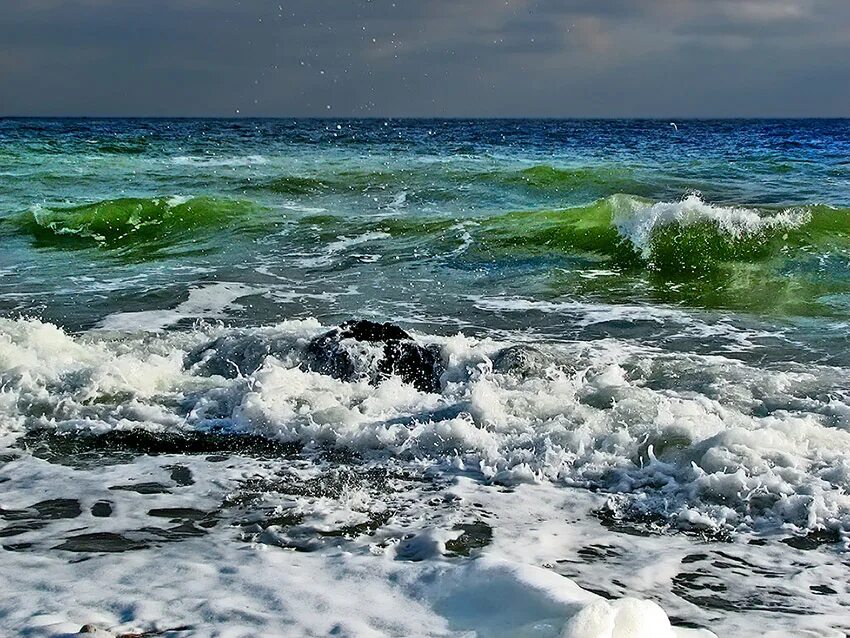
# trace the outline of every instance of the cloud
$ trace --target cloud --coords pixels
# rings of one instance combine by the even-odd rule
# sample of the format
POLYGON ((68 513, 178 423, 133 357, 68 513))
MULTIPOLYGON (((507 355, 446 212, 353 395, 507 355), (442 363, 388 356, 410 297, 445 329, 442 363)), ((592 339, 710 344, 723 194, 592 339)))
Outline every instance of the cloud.
POLYGON ((462 0, 151 0, 6 0, 0 25, 0 112, 15 114, 216 115, 250 115, 573 116, 850 115, 850 97, 844 60, 850 59, 850 3, 832 0, 462 0))

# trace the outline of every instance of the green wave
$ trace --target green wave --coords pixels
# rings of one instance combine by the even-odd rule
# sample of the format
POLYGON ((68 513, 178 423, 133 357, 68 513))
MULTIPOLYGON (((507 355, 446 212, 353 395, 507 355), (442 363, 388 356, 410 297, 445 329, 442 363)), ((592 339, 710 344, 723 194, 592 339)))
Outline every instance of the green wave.
POLYGON ((726 208, 707 204, 693 195, 679 202, 660 203, 631 195, 617 194, 583 206, 553 210, 518 211, 481 218, 431 218, 419 216, 397 217, 365 222, 325 214, 302 217, 299 225, 320 232, 312 241, 332 241, 340 234, 384 232, 396 239, 415 238, 430 242, 454 241, 459 227, 472 235, 472 253, 497 259, 520 255, 560 254, 592 256, 620 267, 681 276, 706 272, 726 262, 758 263, 778 258, 789 259, 850 249, 850 209, 816 205, 787 210, 763 210, 726 208))
POLYGON ((850 293, 850 209, 816 205, 789 210, 744 211, 748 223, 734 223, 736 211, 703 205, 697 209, 706 216, 655 220, 639 240, 627 232, 629 222, 644 221, 659 205, 636 198, 619 195, 586 206, 568 210, 516 213, 492 219, 482 225, 477 258, 506 258, 523 254, 549 254, 584 257, 589 263, 561 271, 550 284, 562 293, 592 295, 608 300, 631 301, 642 296, 654 302, 677 303, 703 307, 801 315, 841 313, 850 293), (592 266, 611 269, 606 276, 587 278, 583 273, 592 266))
POLYGON ((517 212, 484 220, 478 233, 482 246, 497 253, 522 251, 533 252, 587 253, 606 258, 620 266, 678 275, 700 274, 728 262, 762 262, 778 258, 785 259, 815 254, 820 255, 850 249, 850 209, 818 205, 787 210, 751 210, 714 207, 697 200, 688 209, 688 201, 660 205, 634 196, 615 195, 584 206, 562 210, 517 212), (642 236, 629 233, 629 227, 646 227, 642 236), (651 216, 659 214, 657 206, 663 206, 662 213, 673 212, 669 218, 651 216))
POLYGON ((258 186, 262 190, 292 196, 306 196, 324 194, 366 193, 380 191, 394 191, 409 190, 414 195, 432 199, 450 199, 458 195, 458 189, 478 185, 482 187, 517 189, 535 194, 585 193, 597 197, 623 192, 648 195, 651 187, 637 179, 631 169, 619 166, 607 166, 560 168, 542 164, 522 169, 466 170, 444 165, 425 166, 413 169, 387 170, 326 171, 318 174, 282 175, 258 186))
POLYGON ((300 196, 320 193, 333 188, 324 180, 314 177, 290 176, 283 176, 274 179, 262 185, 260 188, 279 194, 300 196))
POLYGON ((516 171, 491 173, 488 177, 494 181, 541 190, 566 191, 589 188, 599 188, 611 193, 626 192, 638 194, 646 189, 644 185, 634 177, 633 171, 625 167, 613 166, 559 168, 543 164, 516 171))
POLYGON ((35 208, 11 220, 18 231, 32 236, 40 245, 65 246, 88 246, 93 244, 108 248, 127 247, 166 247, 187 238, 195 238, 199 229, 221 229, 257 210, 258 206, 249 202, 208 197, 197 197, 189 199, 169 198, 126 198, 107 200, 91 204, 59 208, 35 208))
POLYGON ((149 143, 147 139, 142 136, 137 138, 121 139, 102 141, 98 142, 94 147, 100 152, 106 154, 129 155, 138 155, 147 152, 149 147, 149 143))
POLYGON ((371 232, 387 233, 393 240, 383 243, 383 250, 393 251, 400 257, 411 254, 439 256, 462 268, 475 269, 486 263, 488 271, 511 273, 511 264, 540 264, 528 271, 533 278, 523 283, 540 292, 589 295, 608 300, 632 301, 643 296, 653 301, 709 307, 801 314, 830 313, 830 299, 850 293, 850 209, 816 205, 790 209, 747 209, 713 206, 693 196, 678 202, 661 203, 620 193, 583 206, 556 210, 519 211, 487 217, 456 219, 409 216, 364 223, 331 215, 307 216, 300 221, 303 242, 324 243, 335 241, 340 235, 351 236, 371 232), (459 243, 465 235, 468 246, 459 251, 459 243))
MULTIPOLYGON (((710 205, 693 195, 677 202, 658 202, 632 195, 616 194, 579 207, 512 212, 463 218, 411 215, 377 219, 350 218, 331 214, 305 216, 288 225, 285 236, 295 249, 314 249, 346 238, 374 232, 390 235, 380 246, 390 259, 436 258, 463 269, 485 268, 510 275, 513 264, 528 263, 529 285, 566 294, 590 294, 606 299, 633 300, 643 294, 655 301, 713 307, 742 308, 799 313, 826 312, 831 299, 850 293, 850 209, 816 205, 790 209, 748 209, 710 205)), ((227 232, 266 234, 281 221, 251 202, 207 197, 189 199, 145 198, 114 199, 75 207, 39 208, 6 220, 3 228, 32 236, 39 246, 62 248, 102 247, 133 259, 148 259, 182 250, 205 250, 225 245, 227 232)))
POLYGON ((619 203, 619 196, 601 199, 589 205, 562 210, 523 211, 510 213, 483 220, 475 231, 477 241, 474 245, 476 251, 494 255, 557 253, 562 254, 586 254, 608 259, 623 266, 637 266, 641 262, 639 252, 618 231, 613 222, 619 203))

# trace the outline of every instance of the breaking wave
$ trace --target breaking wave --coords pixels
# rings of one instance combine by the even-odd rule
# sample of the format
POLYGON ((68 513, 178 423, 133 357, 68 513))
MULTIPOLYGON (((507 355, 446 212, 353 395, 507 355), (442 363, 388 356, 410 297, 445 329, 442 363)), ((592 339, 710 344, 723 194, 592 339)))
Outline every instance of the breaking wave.
POLYGON ((330 214, 308 216, 301 219, 301 225, 323 229, 334 239, 341 230, 348 233, 384 232, 395 238, 416 238, 438 240, 449 230, 456 230, 460 223, 471 237, 473 250, 496 258, 525 253, 588 254, 611 260, 616 265, 678 275, 708 271, 725 262, 758 262, 819 249, 820 254, 837 249, 850 249, 850 209, 818 205, 779 210, 770 210, 712 205, 693 194, 674 202, 654 202, 631 195, 618 194, 598 200, 590 204, 566 209, 525 211, 465 220, 421 217, 392 218, 369 222, 352 222, 330 214))
POLYGON ((257 435, 308 449, 332 447, 429 466, 447 472, 467 470, 496 483, 551 481, 609 493, 608 516, 710 533, 771 532, 789 528, 800 534, 827 531, 837 539, 850 530, 850 398, 845 387, 848 370, 824 366, 756 367, 718 356, 662 352, 615 339, 569 344, 542 343, 531 347, 516 342, 419 335, 442 360, 437 392, 418 389, 397 376, 375 375, 383 351, 380 343, 342 342, 353 362, 351 377, 341 378, 304 365, 325 330, 316 320, 290 321, 269 327, 239 330, 204 328, 152 338, 72 336, 49 324, 24 319, 0 321, 0 429, 9 437, 47 429, 70 437, 140 429, 161 434, 257 435))
POLYGON ((710 205, 694 194, 676 202, 652 202, 625 195, 616 195, 586 206, 563 210, 513 213, 486 221, 484 225, 487 235, 483 240, 503 248, 520 247, 538 251, 579 250, 611 257, 625 265, 634 265, 665 273, 683 273, 706 271, 723 262, 764 260, 811 248, 829 249, 836 246, 850 248, 850 210, 825 206, 808 206, 776 211, 710 205))

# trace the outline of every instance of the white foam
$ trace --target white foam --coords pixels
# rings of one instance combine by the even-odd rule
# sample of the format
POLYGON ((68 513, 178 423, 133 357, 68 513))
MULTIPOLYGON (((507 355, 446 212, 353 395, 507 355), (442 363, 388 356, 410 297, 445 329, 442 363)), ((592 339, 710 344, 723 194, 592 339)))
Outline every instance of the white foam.
POLYGON ((322 254, 317 256, 305 257, 298 259, 297 263, 304 267, 319 267, 328 265, 334 262, 337 255, 346 251, 352 247, 391 237, 388 233, 380 232, 368 232, 354 237, 348 237, 340 236, 334 241, 327 244, 322 247, 322 254))
MULTIPOLYGON (((189 624, 192 635, 400 635, 437 636, 474 634, 481 637, 592 635, 592 619, 602 619, 615 635, 671 635, 668 618, 648 598, 679 618, 713 630, 719 635, 802 635, 837 636, 846 595, 832 597, 814 594, 811 587, 845 580, 847 568, 830 556, 796 550, 691 540, 681 535, 661 537, 623 535, 607 530, 589 513, 604 500, 604 495, 547 484, 519 485, 510 491, 466 477, 371 487, 347 480, 340 495, 269 490, 259 499, 251 499, 241 515, 261 520, 264 512, 299 514, 304 520, 294 528, 273 524, 255 537, 241 538, 237 530, 250 530, 237 512, 217 509, 225 498, 239 503, 241 481, 260 478, 276 481, 296 476, 296 486, 319 482, 330 472, 329 486, 349 470, 295 460, 238 456, 224 462, 195 455, 144 456, 87 469, 50 464, 24 454, 2 466, 4 509, 23 509, 42 498, 79 498, 83 513, 75 518, 49 520, 47 525, 5 539, 3 543, 30 543, 29 549, 5 553, 0 566, 0 633, 68 634, 91 622, 114 635, 119 632, 165 630, 189 624), (85 532, 124 534, 129 538, 150 537, 152 527, 169 527, 166 519, 147 514, 152 508, 189 507, 223 517, 201 537, 113 555, 52 549, 64 539, 85 532), (389 510, 391 518, 379 529, 347 541, 333 533, 306 547, 310 553, 287 551, 299 531, 331 532, 389 510), (456 524, 477 521, 493 527, 492 543, 469 559, 450 555, 446 543, 460 536, 456 524), (722 603, 741 601, 743 609, 702 608, 677 595, 681 576, 705 579, 712 588, 723 582, 727 588, 710 596, 722 603), (163 494, 145 494, 111 487, 156 480, 171 487, 163 494), (193 486, 172 486, 168 476, 176 463, 191 471, 193 486), (113 502, 113 516, 93 519, 88 509, 101 499, 113 502), (578 585, 604 592, 608 602, 578 585), (782 603, 774 610, 746 606, 782 603), (782 613, 784 609, 803 609, 805 613, 782 613)), ((709 637, 711 633, 673 628, 673 635, 709 637)), ((257 483, 241 487, 255 492, 257 483)))
POLYGON ((182 195, 175 195, 166 199, 166 204, 170 207, 176 207, 184 204, 194 199, 190 196, 182 195))
MULTIPOLYGON (((129 420, 140 426, 169 427, 175 423, 202 430, 215 426, 313 445, 326 443, 478 472, 488 479, 509 483, 544 480, 594 486, 610 493, 612 512, 660 515, 670 524, 729 531, 768 530, 787 525, 801 530, 850 529, 850 412, 843 369, 823 367, 760 369, 724 357, 668 353, 612 339, 566 344, 540 344, 540 365, 519 375, 494 369, 491 358, 509 343, 463 337, 428 339, 440 345, 447 365, 441 394, 423 394, 394 376, 376 387, 364 381, 346 382, 299 368, 299 354, 310 336, 322 331, 316 322, 292 322, 244 333, 247 348, 257 339, 276 348, 246 381, 197 376, 178 367, 182 357, 208 335, 203 330, 144 341, 115 342, 72 338, 51 326, 33 321, 4 322, 0 353, 4 374, 5 420, 19 428, 30 412, 17 406, 37 401, 40 423, 49 421, 56 427, 126 428, 129 420), (119 392, 127 398, 97 400, 119 392)), ((209 317, 209 306, 253 292, 223 285, 197 292, 190 305, 209 317)), ((140 323, 133 315, 105 324, 114 329, 140 323)), ((366 366, 380 349, 361 348, 366 366)), ((169 321, 193 314, 185 308, 168 316, 169 321)), ((162 325, 161 317, 142 316, 149 326, 162 325)))
POLYGON ((435 560, 412 563, 338 552, 334 554, 301 554, 247 547, 236 549, 188 540, 179 546, 124 554, 119 561, 99 555, 72 565, 54 559, 17 554, 9 558, 18 570, 1 569, 10 576, 6 605, 10 611, 0 622, 7 631, 52 636, 68 635, 86 624, 98 625, 107 637, 121 632, 163 630, 189 625, 194 636, 247 635, 304 636, 309 635, 344 635, 353 637, 474 635, 483 638, 609 638, 711 636, 685 629, 671 630, 665 613, 649 602, 631 601, 608 603, 581 589, 567 579, 539 568, 484 557, 464 564, 435 560), (614 609, 613 633, 603 634, 577 630, 572 619, 599 609, 614 609))
POLYGON ((243 167, 269 164, 269 159, 261 155, 250 155, 246 156, 225 157, 213 156, 177 156, 171 159, 173 164, 185 166, 231 167, 243 167))
POLYGON ((99 329, 105 331, 128 332, 148 331, 157 332, 188 318, 209 320, 225 317, 227 311, 239 299, 248 295, 265 293, 266 289, 235 282, 219 282, 189 290, 188 299, 172 309, 114 313, 106 317, 100 322, 99 329))
MULTIPOLYGON (((128 554, 118 562, 96 557, 72 566, 52 555, 8 552, 0 569, 14 596, 0 622, 5 628, 56 620, 57 632, 101 616, 108 627, 165 628, 199 620, 238 631, 300 635, 309 627, 364 636, 385 633, 436 635, 482 628, 479 635, 545 635, 626 627, 633 633, 668 630, 657 608, 643 603, 599 603, 582 615, 577 600, 597 600, 562 577, 538 569, 583 546, 606 534, 589 512, 600 509, 613 519, 749 537, 850 530, 850 410, 844 369, 812 365, 755 367, 723 357, 667 352, 613 339, 571 343, 538 343, 526 369, 499 370, 497 354, 512 342, 464 337, 418 337, 440 346, 446 366, 441 394, 423 393, 393 377, 378 385, 338 380, 299 368, 302 348, 325 329, 314 319, 240 331, 209 327, 151 336, 69 335, 48 323, 0 320, 0 435, 4 442, 34 428, 102 432, 143 428, 155 432, 222 429, 295 442, 318 454, 324 446, 351 448, 378 465, 425 473, 440 480, 438 493, 417 486, 377 494, 352 485, 339 496, 266 496, 270 505, 303 515, 301 527, 269 527, 256 539, 267 545, 316 544, 314 557, 235 544, 226 524, 210 539, 128 554), (228 349, 253 348, 265 356, 234 379, 203 375, 201 367, 183 367, 187 352, 228 334, 228 349), (485 561, 462 564, 447 556, 447 545, 458 536, 455 525, 483 512, 498 532, 489 551, 502 567, 485 561), (379 512, 397 512, 394 521, 354 548, 309 538, 321 529, 332 533, 342 525, 364 525, 379 512), (147 600, 125 619, 113 611, 122 599, 137 598, 142 586, 147 600), (483 609, 494 596, 518 603, 487 615, 483 609), (354 607, 343 594, 368 589, 368 603, 354 607), (199 607, 200 592, 220 592, 199 607), (443 483, 458 472, 475 479, 443 483), (648 618, 652 630, 632 623, 648 618)), ((81 471, 43 463, 26 455, 4 466, 3 508, 24 508, 41 499, 66 497, 69 485, 90 504, 116 483, 156 477, 177 460, 141 457, 130 465, 81 471)), ((588 585, 616 591, 618 598, 672 590, 690 541, 648 539, 630 563, 623 557, 604 574, 626 586, 598 583, 585 571, 575 572, 588 585)), ((246 458, 225 468, 179 457, 195 473, 195 506, 203 510, 224 499, 236 481, 276 469, 246 458)), ((168 506, 186 505, 184 494, 126 496, 104 530, 145 529, 145 512, 163 498, 168 506)), ((818 579, 801 582, 794 595, 825 616, 788 621, 790 627, 831 627, 829 600, 810 591, 818 579)), ((81 517, 26 532, 13 541, 44 543, 95 524, 81 517)), ((768 574, 783 562, 775 550, 742 544, 744 560, 764 562, 768 574)), ((193 300, 199 308, 252 291, 212 287, 193 300)), ((680 619, 696 612, 665 594, 680 619)), ((364 366, 381 348, 363 345, 358 351, 364 366)), ((814 574, 845 575, 825 561, 814 574)), ((306 480, 322 470, 308 461, 301 469, 306 480)), ((740 628, 748 622, 734 615, 722 626, 740 628)))
POLYGON ((675 224, 684 227, 698 223, 709 222, 725 233, 735 238, 739 238, 775 228, 794 228, 807 222, 811 215, 803 209, 787 210, 772 214, 764 214, 751 209, 713 205, 705 202, 699 195, 691 194, 679 201, 648 204, 636 198, 625 196, 614 196, 615 213, 612 221, 621 235, 628 240, 648 259, 651 255, 653 234, 655 230, 666 225, 675 224))

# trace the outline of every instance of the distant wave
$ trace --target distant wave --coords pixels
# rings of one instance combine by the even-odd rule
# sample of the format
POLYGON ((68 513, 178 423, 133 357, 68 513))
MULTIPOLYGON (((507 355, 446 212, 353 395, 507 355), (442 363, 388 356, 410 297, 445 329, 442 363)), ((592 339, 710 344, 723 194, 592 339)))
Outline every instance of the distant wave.
POLYGON ((258 209, 256 205, 249 202, 207 197, 164 197, 160 198, 121 198, 70 207, 51 207, 37 206, 11 220, 18 231, 29 234, 42 243, 59 246, 70 243, 93 243, 107 247, 112 247, 174 241, 201 228, 219 228, 258 209))
POLYGON ((542 164, 520 169, 464 169, 442 163, 408 169, 386 170, 327 170, 315 173, 282 175, 249 187, 281 194, 296 196, 384 191, 404 189, 421 199, 451 199, 459 195, 458 188, 474 186, 512 188, 540 194, 547 193, 553 195, 576 192, 589 193, 596 197, 622 192, 641 194, 648 193, 650 187, 639 180, 630 168, 613 165, 574 167, 558 167, 542 164))

